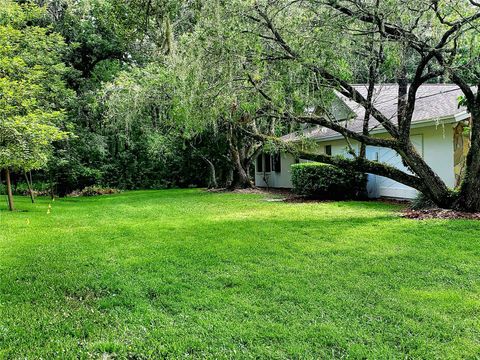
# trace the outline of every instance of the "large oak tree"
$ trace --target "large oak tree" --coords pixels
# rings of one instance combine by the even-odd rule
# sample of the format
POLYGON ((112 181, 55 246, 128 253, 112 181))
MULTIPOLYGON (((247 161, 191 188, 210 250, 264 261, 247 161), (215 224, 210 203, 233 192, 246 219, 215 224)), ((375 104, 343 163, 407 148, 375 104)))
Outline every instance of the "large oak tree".
MULTIPOLYGON (((274 116, 329 128, 344 136, 348 140, 354 140, 362 144, 362 151, 350 160, 303 152, 303 157, 388 177, 419 190, 440 206, 457 208, 470 211, 480 210, 480 61, 480 4, 473 0, 451 1, 447 0, 415 1, 402 2, 381 0, 322 0, 276 1, 237 2, 224 12, 244 20, 230 35, 249 45, 243 56, 246 83, 250 74, 259 74, 250 88, 263 96, 265 104, 263 116, 274 116), (430 82, 447 82, 456 84, 464 94, 463 101, 471 115, 471 146, 466 162, 466 172, 458 193, 453 192, 416 151, 410 139, 412 119, 415 110, 418 88, 430 82), (362 133, 355 132, 326 115, 335 91, 364 107, 366 114, 362 133), (376 107, 371 95, 374 84, 396 82, 398 86, 398 109, 395 118, 389 117, 376 107), (390 148, 399 153, 410 174, 384 164, 367 160, 364 148, 368 145, 390 148), (303 109, 293 107, 277 94, 286 89, 278 84, 289 84, 292 97, 298 96, 304 103, 303 109), (380 138, 370 135, 368 123, 372 118, 379 122, 388 133, 388 138, 380 138), (367 83, 369 90, 366 96, 361 94, 353 84, 360 82, 367 83), (326 110, 307 114, 304 110, 312 106, 326 110)), ((227 26, 232 30, 233 21, 227 26)))

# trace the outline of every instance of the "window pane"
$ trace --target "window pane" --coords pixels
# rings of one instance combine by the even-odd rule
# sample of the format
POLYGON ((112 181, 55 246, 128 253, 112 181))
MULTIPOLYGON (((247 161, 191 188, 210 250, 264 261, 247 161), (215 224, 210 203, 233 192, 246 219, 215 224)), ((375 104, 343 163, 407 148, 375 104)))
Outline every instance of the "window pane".
POLYGON ((332 146, 330 145, 326 145, 325 148, 325 154, 328 155, 332 155, 332 146))
POLYGON ((263 154, 261 154, 257 156, 257 172, 263 172, 263 154))
POLYGON ((274 157, 274 171, 277 172, 281 172, 281 155, 280 153, 276 153, 274 157))
POLYGON ((271 172, 271 156, 269 154, 265 154, 264 157, 265 168, 265 172, 271 172))

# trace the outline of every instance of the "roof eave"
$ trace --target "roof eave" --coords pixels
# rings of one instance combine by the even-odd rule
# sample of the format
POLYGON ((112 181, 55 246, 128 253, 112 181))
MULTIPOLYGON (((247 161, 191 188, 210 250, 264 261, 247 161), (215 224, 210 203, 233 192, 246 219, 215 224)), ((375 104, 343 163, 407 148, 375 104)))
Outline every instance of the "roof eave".
MULTIPOLYGON (((418 128, 430 126, 435 125, 456 123, 462 121, 467 120, 471 115, 466 111, 464 111, 459 113, 438 118, 433 118, 421 120, 417 121, 412 124, 411 128, 418 128)), ((336 134, 330 136, 318 138, 313 137, 312 140, 317 142, 321 142, 345 139, 341 134, 336 134)), ((381 128, 370 130, 370 134, 377 134, 388 133, 383 127, 381 128)), ((294 142, 299 142, 301 139, 288 140, 294 142)))

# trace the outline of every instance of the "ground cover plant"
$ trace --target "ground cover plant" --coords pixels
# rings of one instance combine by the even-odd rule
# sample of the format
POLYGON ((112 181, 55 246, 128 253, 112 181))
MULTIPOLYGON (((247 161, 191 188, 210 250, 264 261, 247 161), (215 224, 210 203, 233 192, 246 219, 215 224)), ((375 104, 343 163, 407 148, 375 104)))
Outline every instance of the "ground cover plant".
POLYGON ((290 203, 264 200, 264 195, 215 193, 192 189, 130 192, 106 196, 57 199, 40 198, 32 205, 27 197, 16 197, 17 207, 24 211, 9 213, 4 201, 0 206, 0 358, 279 358, 476 358, 480 352, 480 222, 464 220, 436 220, 418 221, 401 218, 398 205, 373 202, 290 203))

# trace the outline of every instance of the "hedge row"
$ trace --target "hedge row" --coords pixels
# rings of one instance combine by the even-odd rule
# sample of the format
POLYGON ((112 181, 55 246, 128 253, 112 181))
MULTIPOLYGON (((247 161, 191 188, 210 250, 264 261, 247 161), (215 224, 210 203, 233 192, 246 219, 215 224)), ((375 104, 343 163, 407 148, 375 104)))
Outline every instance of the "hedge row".
POLYGON ((295 193, 308 197, 326 199, 353 199, 365 197, 366 193, 367 176, 365 174, 354 172, 323 163, 308 162, 292 165, 292 181, 295 193))

